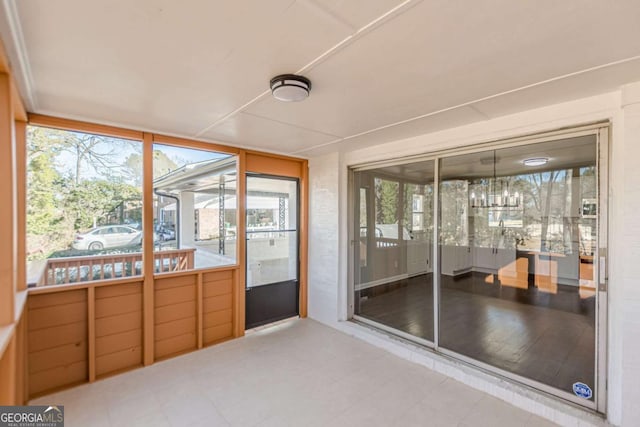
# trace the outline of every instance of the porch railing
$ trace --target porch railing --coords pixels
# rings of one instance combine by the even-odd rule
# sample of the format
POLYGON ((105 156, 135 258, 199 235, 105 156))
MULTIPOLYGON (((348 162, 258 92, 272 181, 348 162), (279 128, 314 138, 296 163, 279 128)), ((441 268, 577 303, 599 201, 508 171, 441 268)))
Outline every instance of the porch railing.
MULTIPOLYGON (((142 253, 127 253, 121 254, 56 258, 47 259, 45 267, 41 277, 30 284, 32 286, 42 286, 74 283, 134 276, 142 274, 142 253)), ((155 272, 168 272, 194 269, 194 255, 195 249, 180 249, 154 252, 154 258, 155 272)))

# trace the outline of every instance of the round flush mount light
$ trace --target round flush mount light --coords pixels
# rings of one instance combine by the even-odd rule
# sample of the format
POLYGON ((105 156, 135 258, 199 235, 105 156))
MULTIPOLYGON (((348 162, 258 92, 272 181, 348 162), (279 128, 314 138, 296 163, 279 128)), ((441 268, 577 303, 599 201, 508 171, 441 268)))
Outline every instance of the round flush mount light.
POLYGON ((530 158, 523 160, 523 164, 526 166, 532 167, 537 166, 541 166, 547 164, 549 160, 550 159, 542 157, 539 157, 535 158, 530 158))
POLYGON ((301 101, 307 98, 311 89, 311 83, 309 79, 301 76, 290 74, 282 74, 271 79, 270 86, 273 96, 280 101, 291 102, 301 101))

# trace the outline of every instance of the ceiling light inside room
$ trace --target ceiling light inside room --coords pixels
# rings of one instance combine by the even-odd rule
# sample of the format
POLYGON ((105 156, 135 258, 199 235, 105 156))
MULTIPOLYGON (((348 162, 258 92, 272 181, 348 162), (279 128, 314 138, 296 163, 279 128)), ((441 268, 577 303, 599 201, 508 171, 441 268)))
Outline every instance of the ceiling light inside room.
POLYGON ((302 76, 290 74, 282 74, 271 79, 270 86, 273 96, 280 101, 291 102, 301 101, 307 98, 311 89, 311 84, 310 80, 302 76))
POLYGON ((548 158, 541 157, 538 157, 534 158, 530 158, 523 160, 523 164, 526 166, 532 167, 537 166, 541 166, 547 164, 549 160, 548 158))

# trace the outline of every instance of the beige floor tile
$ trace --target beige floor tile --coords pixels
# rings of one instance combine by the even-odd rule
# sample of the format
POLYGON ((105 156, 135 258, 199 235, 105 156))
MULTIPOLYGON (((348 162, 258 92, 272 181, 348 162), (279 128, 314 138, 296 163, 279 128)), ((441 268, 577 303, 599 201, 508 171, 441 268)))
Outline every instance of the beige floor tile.
POLYGON ((532 414, 521 410, 503 401, 493 397, 485 395, 468 413, 461 422, 461 426, 486 427, 499 427, 526 426, 530 421, 532 414))
POLYGON ((63 403, 68 426, 280 426, 441 426, 514 426, 518 425, 545 426, 553 424, 437 373, 310 320, 297 320, 249 333, 244 338, 231 341, 103 380, 36 399, 31 404, 63 403))
POLYGON ((226 426, 228 424, 210 400, 203 396, 198 397, 190 396, 181 396, 162 405, 162 411, 168 420, 170 425, 174 427, 184 427, 196 424, 201 425, 206 422, 212 426, 226 426))

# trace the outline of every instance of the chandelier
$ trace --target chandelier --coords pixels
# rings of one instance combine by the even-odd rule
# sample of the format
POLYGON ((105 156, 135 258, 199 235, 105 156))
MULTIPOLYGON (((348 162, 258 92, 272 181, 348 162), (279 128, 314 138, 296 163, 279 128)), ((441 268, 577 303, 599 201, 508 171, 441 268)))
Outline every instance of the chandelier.
POLYGON ((521 196, 518 191, 511 193, 509 187, 509 182, 501 178, 497 178, 496 173, 496 152, 494 149, 492 162, 493 164, 493 177, 483 179, 477 184, 470 185, 469 192, 469 203, 472 208, 494 208, 498 207, 509 208, 517 208, 521 206, 521 196))

